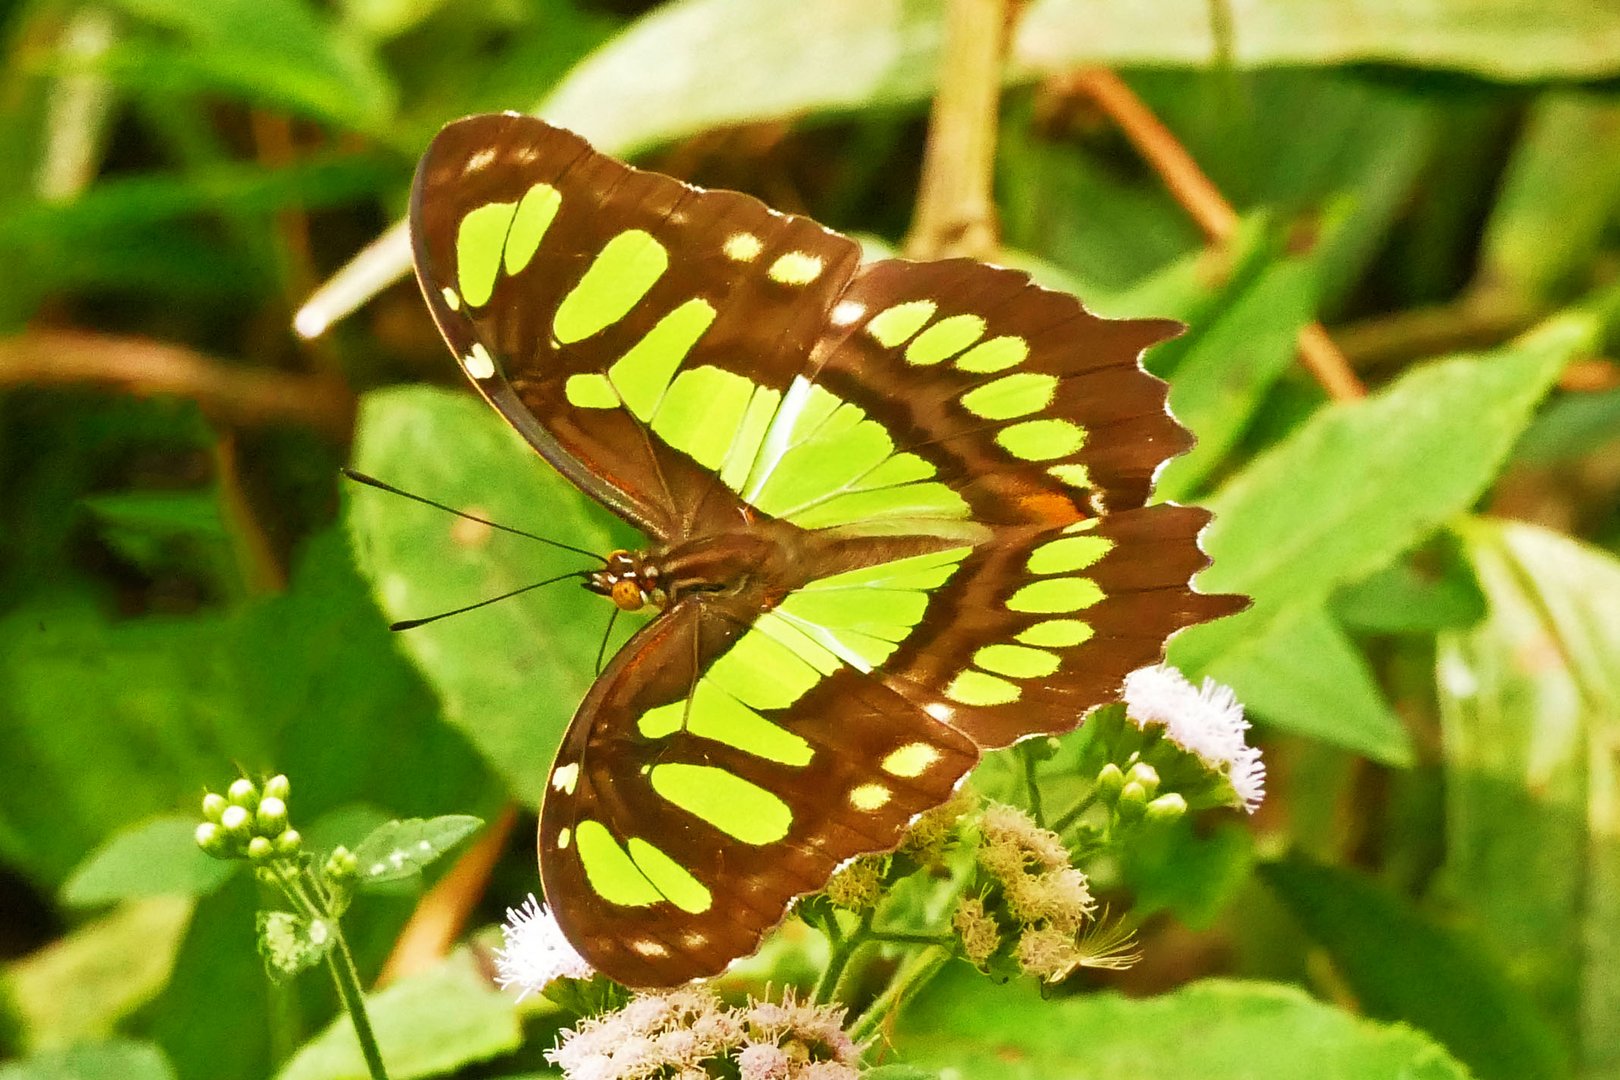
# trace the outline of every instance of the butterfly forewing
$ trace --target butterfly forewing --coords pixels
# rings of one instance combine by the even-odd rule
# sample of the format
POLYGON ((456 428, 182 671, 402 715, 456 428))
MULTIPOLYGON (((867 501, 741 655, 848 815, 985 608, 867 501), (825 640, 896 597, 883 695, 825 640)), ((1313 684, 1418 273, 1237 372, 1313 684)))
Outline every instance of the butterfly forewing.
POLYGON ((545 892, 568 936, 595 967, 630 985, 667 985, 714 973, 753 948, 800 894, 818 889, 842 860, 894 847, 912 816, 944 801, 984 749, 1074 727, 1088 709, 1115 696, 1126 672, 1158 659, 1171 632, 1237 610, 1240 598, 1199 595, 1188 582, 1207 563, 1196 542, 1204 511, 1146 504, 1156 468, 1191 442, 1165 409, 1165 385, 1140 369, 1140 352, 1175 329, 1164 320, 1104 321, 1018 272, 965 261, 859 264, 854 241, 735 193, 703 191, 599 156, 577 137, 531 118, 503 114, 460 121, 441 132, 418 169, 411 216, 418 277, 436 320, 472 382, 556 468, 656 540, 653 558, 702 546, 730 575, 681 596, 632 638, 593 686, 566 734, 543 802, 539 850, 545 892), (739 556, 761 542, 772 558, 739 556))
POLYGON ((730 510, 705 498, 740 426, 763 424, 804 365, 825 324, 825 313, 858 264, 857 245, 807 219, 781 215, 746 195, 701 190, 595 153, 578 136, 527 117, 507 114, 471 118, 449 126, 436 138, 419 167, 412 200, 412 232, 418 276, 435 319, 474 384, 560 472, 658 540, 691 535, 706 512, 725 521, 730 510))

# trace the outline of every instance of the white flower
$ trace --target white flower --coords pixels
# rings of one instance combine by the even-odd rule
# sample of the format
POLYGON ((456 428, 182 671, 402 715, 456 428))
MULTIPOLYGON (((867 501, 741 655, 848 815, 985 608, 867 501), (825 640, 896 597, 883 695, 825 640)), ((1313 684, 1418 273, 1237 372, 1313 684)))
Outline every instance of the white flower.
POLYGON ((564 935, 554 916, 530 894, 521 906, 507 909, 507 922, 503 927, 504 946, 495 953, 498 983, 503 988, 520 987, 519 1000, 531 993, 540 991, 557 978, 590 978, 595 971, 577 952, 564 935))
POLYGON ((1206 677, 1201 687, 1196 689, 1177 669, 1162 664, 1133 671, 1125 680, 1123 696, 1129 718, 1141 728, 1154 724, 1164 725, 1167 738, 1224 774, 1249 813, 1253 813, 1263 799, 1265 771, 1259 750, 1246 744, 1246 733, 1250 726, 1244 717, 1244 710, 1231 689, 1206 677))

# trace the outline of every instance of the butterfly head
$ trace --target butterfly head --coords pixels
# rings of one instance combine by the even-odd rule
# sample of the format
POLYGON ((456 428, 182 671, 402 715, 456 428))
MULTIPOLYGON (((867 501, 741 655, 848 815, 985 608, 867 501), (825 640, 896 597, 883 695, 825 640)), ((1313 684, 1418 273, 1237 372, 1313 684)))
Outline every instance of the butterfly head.
POLYGON ((660 584, 659 567, 639 554, 618 549, 606 556, 603 568, 589 574, 585 583, 586 589, 611 598, 618 608, 627 611, 638 611, 650 604, 661 606, 666 598, 660 584))

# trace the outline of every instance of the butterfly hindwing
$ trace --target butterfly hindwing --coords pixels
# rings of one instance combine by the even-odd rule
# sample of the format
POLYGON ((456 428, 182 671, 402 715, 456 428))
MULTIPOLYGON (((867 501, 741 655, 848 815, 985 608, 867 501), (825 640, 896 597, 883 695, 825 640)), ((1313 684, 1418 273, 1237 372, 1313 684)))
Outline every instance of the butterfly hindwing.
POLYGON ((596 968, 631 986, 663 986, 718 972, 735 957, 754 951, 762 935, 781 920, 794 896, 819 889, 838 864, 856 854, 892 848, 913 816, 945 800, 979 755, 968 737, 919 713, 904 697, 769 616, 746 622, 752 603, 683 601, 649 624, 618 654, 588 696, 559 753, 543 808, 539 839, 544 890, 564 931, 596 968))

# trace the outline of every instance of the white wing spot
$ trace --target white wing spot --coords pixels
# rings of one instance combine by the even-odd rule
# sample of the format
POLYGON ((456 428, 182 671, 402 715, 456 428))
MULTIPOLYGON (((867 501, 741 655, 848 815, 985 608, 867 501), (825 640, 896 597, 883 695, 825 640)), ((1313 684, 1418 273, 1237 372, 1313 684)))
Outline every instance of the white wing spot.
POLYGON ((803 252, 795 251, 780 256, 772 264, 767 272, 768 277, 777 282, 789 285, 804 285, 813 282, 821 273, 825 265, 822 257, 803 252))
POLYGON ((571 841, 572 832, 570 828, 564 827, 559 832, 557 838, 557 846, 559 850, 563 850, 567 849, 571 841))
POLYGON ((756 235, 746 232, 737 232, 728 237, 723 245, 723 252, 730 259, 740 262, 749 262, 756 258, 763 249, 763 244, 756 235))
POLYGON ((463 366, 469 376, 481 380, 493 377, 495 370, 493 360, 484 345, 480 342, 474 344, 469 354, 463 358, 463 366))
POLYGON ((859 320, 865 312, 865 305, 855 301, 846 300, 838 303, 833 310, 830 317, 831 323, 836 326, 849 326, 859 320))
POLYGON ((631 947, 639 954, 649 957, 663 957, 668 955, 668 949, 660 943, 647 939, 641 939, 631 943, 631 947))
POLYGON ((485 168, 495 160, 496 150, 490 146, 470 155, 464 167, 464 173, 471 173, 485 168))
POLYGON ((924 711, 934 719, 943 723, 948 723, 954 715, 954 708, 943 702, 932 702, 924 705, 924 711))
POLYGON ((570 795, 574 792, 577 783, 579 771, 579 764, 576 762, 557 767, 552 774, 551 784, 554 789, 570 795))
POLYGON ((442 289, 441 294, 446 305, 453 311, 459 311, 461 304, 460 295, 452 288, 447 286, 442 289))
POLYGON ((887 787, 879 783, 867 783, 858 786, 850 792, 849 800, 852 806, 859 810, 868 812, 877 810, 887 804, 892 794, 887 787))

